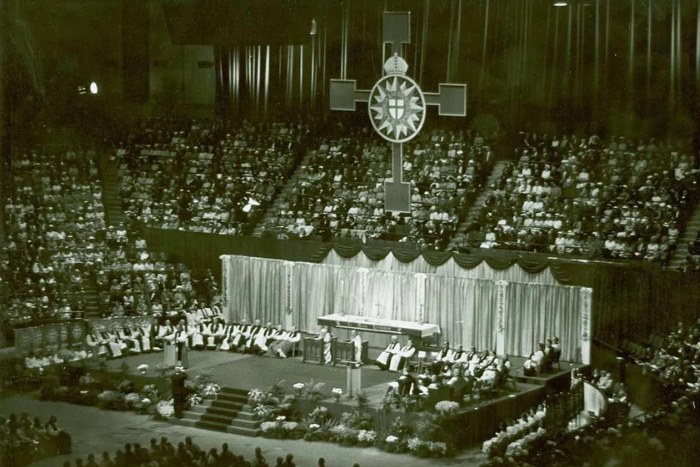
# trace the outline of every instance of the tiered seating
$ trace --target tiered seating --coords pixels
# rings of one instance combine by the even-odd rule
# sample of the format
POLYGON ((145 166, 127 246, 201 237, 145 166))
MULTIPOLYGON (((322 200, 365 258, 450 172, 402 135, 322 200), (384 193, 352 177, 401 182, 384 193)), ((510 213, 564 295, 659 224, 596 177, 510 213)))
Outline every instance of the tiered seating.
POLYGON ((94 151, 55 153, 39 149, 25 154, 16 161, 14 169, 15 192, 4 208, 8 238, 7 251, 8 260, 0 268, 0 276, 5 287, 3 300, 10 305, 4 310, 12 322, 29 321, 33 319, 69 319, 82 317, 84 284, 91 269, 104 259, 104 243, 105 227, 100 185, 94 151))
POLYGON ((405 145, 404 152, 403 179, 413 184, 411 215, 393 215, 384 211, 384 182, 391 177, 391 146, 365 130, 358 130, 345 137, 323 142, 301 170, 295 185, 278 209, 272 211, 265 225, 265 235, 280 238, 303 238, 316 234, 325 240, 333 238, 373 238, 429 244, 443 250, 447 246, 470 201, 478 190, 487 172, 490 160, 490 150, 479 136, 475 143, 463 134, 434 131, 428 138, 405 145))
POLYGON ((276 192, 292 169, 306 131, 303 127, 277 123, 254 125, 244 122, 225 134, 211 123, 194 121, 188 122, 173 122, 162 119, 143 121, 141 126, 133 130, 128 141, 120 144, 115 156, 122 179, 123 210, 130 218, 140 220, 149 225, 170 229, 207 232, 233 235, 249 233, 276 192))
POLYGON ((7 419, 0 415, 0 465, 9 465, 24 466, 42 459, 60 454, 67 454, 71 452, 71 436, 57 425, 57 418, 52 416, 44 423, 38 416, 31 419, 27 413, 23 411, 22 415, 10 414, 7 419))
POLYGON ((208 305, 216 301, 219 294, 218 286, 210 270, 191 271, 183 264, 170 262, 165 252, 149 252, 146 247, 146 242, 135 233, 128 233, 124 227, 115 228, 110 226, 107 232, 107 243, 109 247, 102 268, 94 272, 94 278, 100 297, 102 316, 119 316, 135 314, 160 314, 164 312, 178 312, 200 303, 208 305))
POLYGON ((628 142, 621 138, 604 145, 596 136, 580 139, 552 138, 528 135, 516 151, 518 160, 507 167, 499 180, 490 187, 491 192, 481 209, 468 237, 471 246, 548 252, 566 255, 644 260, 665 263, 674 249, 688 212, 698 176, 692 159, 684 149, 673 143, 628 142))

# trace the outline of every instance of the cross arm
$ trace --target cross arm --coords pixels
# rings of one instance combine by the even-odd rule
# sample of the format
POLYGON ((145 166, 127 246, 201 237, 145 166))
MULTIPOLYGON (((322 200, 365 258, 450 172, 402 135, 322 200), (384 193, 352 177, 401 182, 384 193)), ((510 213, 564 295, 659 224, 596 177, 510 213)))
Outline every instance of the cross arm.
POLYGON ((340 111, 356 111, 356 102, 368 102, 369 100, 370 90, 360 90, 356 89, 356 80, 349 80, 333 79, 330 83, 330 109, 340 111))
POLYGON ((434 93, 424 92, 425 101, 427 105, 433 105, 438 106, 439 115, 444 116, 451 116, 464 117, 467 113, 467 88, 466 84, 449 84, 441 83, 439 86, 439 93, 434 93))

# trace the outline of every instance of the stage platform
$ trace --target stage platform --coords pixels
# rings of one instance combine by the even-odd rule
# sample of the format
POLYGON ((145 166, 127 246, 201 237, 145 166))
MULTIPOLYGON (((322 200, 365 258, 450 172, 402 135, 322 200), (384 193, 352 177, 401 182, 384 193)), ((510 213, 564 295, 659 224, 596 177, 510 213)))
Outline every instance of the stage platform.
MULTIPOLYGON (((336 366, 302 362, 300 357, 284 359, 217 351, 202 351, 190 350, 189 355, 189 367, 187 371, 190 376, 194 376, 204 370, 210 373, 214 381, 221 386, 246 390, 257 388, 265 390, 279 381, 285 381, 285 388, 291 392, 295 383, 321 382, 325 383, 321 389, 326 401, 333 401, 331 390, 337 387, 345 390, 346 367, 340 365, 336 366)), ((553 374, 526 378, 522 376, 522 364, 526 358, 511 357, 512 367, 511 373, 516 379, 515 391, 511 394, 517 394, 542 387, 552 387, 552 383, 568 376, 571 369, 581 367, 581 365, 562 362, 561 367, 553 374)), ((163 362, 163 353, 149 353, 107 361, 109 371, 116 371, 126 364, 129 374, 143 378, 156 378, 158 368, 163 362), (149 367, 144 375, 139 372, 137 367, 145 363, 149 367)), ((370 407, 380 407, 386 391, 388 382, 396 380, 399 374, 380 370, 374 365, 369 364, 362 367, 362 390, 367 393, 370 407)), ((356 401, 343 398, 340 403, 350 406, 356 405, 356 401)))

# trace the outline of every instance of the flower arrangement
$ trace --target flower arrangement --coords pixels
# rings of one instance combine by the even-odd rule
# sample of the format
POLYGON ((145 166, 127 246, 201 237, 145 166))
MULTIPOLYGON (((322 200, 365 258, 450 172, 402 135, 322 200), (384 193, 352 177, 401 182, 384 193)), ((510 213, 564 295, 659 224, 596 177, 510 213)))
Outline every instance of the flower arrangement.
POLYGON ((220 391, 220 387, 218 384, 214 383, 208 383, 204 384, 201 390, 201 396, 204 398, 214 398, 220 391))
POLYGON ((96 381, 94 377, 93 377, 91 373, 86 373, 86 374, 80 377, 79 380, 79 385, 83 387, 87 387, 95 385, 96 381))
POLYGON ((459 404, 456 402, 450 401, 444 400, 446 401, 439 401, 435 406, 435 411, 442 415, 448 415, 456 413, 459 409, 459 404))
POLYGON ((348 445, 354 445, 358 443, 359 430, 342 424, 337 425, 332 427, 329 431, 330 440, 341 444, 348 445))
POLYGON ((135 386, 132 380, 124 379, 117 385, 116 390, 121 393, 124 394, 128 394, 134 392, 135 386))
POLYGON ((138 393, 134 392, 128 394, 124 397, 124 401, 126 405, 127 408, 133 408, 137 407, 140 403, 142 399, 141 395, 138 393))
POLYGON ((154 418, 158 420, 166 420, 174 416, 174 403, 172 399, 168 400, 160 401, 157 405, 156 403, 153 413, 154 418))
POLYGON ((319 425, 324 423, 328 420, 332 419, 332 415, 328 411, 327 407, 321 406, 317 406, 313 411, 307 418, 309 423, 313 424, 317 424, 319 425))
POLYGON ((333 395, 335 399, 335 402, 338 403, 343 393, 343 390, 340 388, 333 388, 331 392, 333 395))
POLYGON ((127 408, 125 400, 125 395, 120 392, 111 390, 107 390, 100 393, 97 397, 97 406, 102 409, 107 410, 124 410, 127 408))
POLYGON ((358 444, 365 446, 370 446, 374 444, 376 440, 376 432, 372 430, 359 430, 357 438, 358 444))
POLYGON ((150 384, 143 387, 142 392, 146 397, 154 401, 160 400, 159 399, 159 391, 155 384, 150 384))
POLYGON ((187 405, 191 407, 191 406, 195 406, 200 405, 203 401, 202 397, 199 394, 195 393, 190 395, 187 399, 187 405))
POLYGON ((409 451, 413 454, 419 457, 443 457, 447 455, 448 451, 446 443, 442 442, 438 442, 424 441, 416 437, 415 437, 408 440, 407 445, 409 451))
POLYGON ((248 401, 250 405, 256 405, 261 403, 266 399, 266 395, 261 390, 256 388, 257 389, 253 389, 248 392, 248 401))

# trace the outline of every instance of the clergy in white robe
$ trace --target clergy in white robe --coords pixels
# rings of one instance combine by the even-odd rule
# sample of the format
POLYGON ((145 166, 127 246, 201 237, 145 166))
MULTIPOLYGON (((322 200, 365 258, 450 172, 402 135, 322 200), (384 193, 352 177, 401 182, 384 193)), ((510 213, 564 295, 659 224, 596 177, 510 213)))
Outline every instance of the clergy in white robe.
POLYGON ((261 324, 261 320, 255 320, 255 323, 249 330, 247 338, 244 343, 245 351, 249 351, 255 343, 255 340, 258 334, 264 331, 264 329, 261 324))
POLYGON ((116 335, 106 331, 101 333, 102 337, 106 342, 109 353, 112 358, 117 358, 123 355, 122 351, 127 349, 127 345, 120 341, 116 335))
POLYGON ((276 336, 275 341, 269 345, 268 355, 277 355, 282 358, 286 358, 293 353, 293 350, 301 339, 301 334, 295 326, 290 331, 282 333, 281 335, 276 336))
POLYGON ((160 350, 159 348, 153 347, 152 342, 152 325, 147 323, 135 329, 140 339, 141 343, 141 348, 143 352, 149 352, 152 350, 160 350))
POLYGON ((238 326, 233 324, 234 323, 230 323, 224 326, 220 344, 219 343, 218 350, 227 351, 235 349, 233 342, 236 336, 236 333, 238 329, 238 326))
POLYGON ((538 343, 538 350, 534 352, 531 358, 532 362, 533 362, 538 373, 542 373, 544 369, 543 365, 545 354, 545 348, 543 343, 538 343))
POLYGON ((166 337, 172 335, 176 330, 168 318, 163 325, 159 326, 157 334, 155 340, 162 345, 162 344, 166 337))
POLYGON ((416 349, 413 345, 412 341, 409 340, 407 344, 396 354, 393 355, 390 362, 389 369, 391 371, 399 371, 403 369, 407 361, 416 353, 416 349))
POLYGON ((398 340, 397 336, 392 336, 391 341, 387 348, 382 352, 376 360, 376 364, 383 370, 386 370, 392 357, 397 354, 401 350, 401 346, 398 340))
POLYGON ((102 356, 107 354, 108 352, 105 339, 102 338, 98 333, 93 331, 87 335, 86 340, 87 345, 89 346, 94 357, 102 356))
POLYGON ((117 335, 123 342, 127 343, 130 352, 135 353, 141 353, 141 344, 140 339, 137 333, 133 332, 129 327, 123 327, 117 331, 117 335))
POLYGON ((436 356, 434 361, 431 366, 431 372, 434 374, 440 374, 444 365, 452 363, 453 359, 454 353, 450 347, 449 342, 444 342, 442 347, 436 356))
POLYGON ((234 350, 243 345, 250 337, 253 326, 246 323, 239 324, 233 325, 232 333, 230 337, 230 346, 232 350, 234 350))
POLYGON ((215 349, 222 343, 226 326, 222 319, 216 319, 209 327, 209 331, 206 335, 206 347, 209 349, 215 349))
POLYGON ((326 364, 332 363, 333 359, 332 350, 332 343, 333 337, 327 328, 323 328, 319 334, 318 339, 322 341, 322 361, 319 363, 326 364))
POLYGON ((272 323, 268 323, 264 330, 257 335, 253 346, 253 351, 256 353, 265 353, 268 349, 268 345, 274 341, 275 336, 283 332, 283 328, 281 324, 276 328, 272 327, 272 323))
POLYGON ((200 323, 192 327, 193 331, 191 335, 191 344, 192 348, 199 349, 203 349, 205 345, 205 335, 208 335, 210 332, 209 327, 205 322, 200 322, 200 323))
POLYGON ((352 330, 349 342, 353 343, 353 361, 360 363, 364 363, 362 360, 362 352, 363 344, 361 336, 354 330, 352 330))

